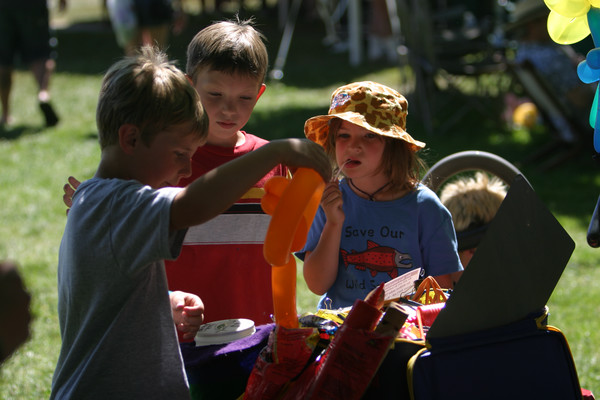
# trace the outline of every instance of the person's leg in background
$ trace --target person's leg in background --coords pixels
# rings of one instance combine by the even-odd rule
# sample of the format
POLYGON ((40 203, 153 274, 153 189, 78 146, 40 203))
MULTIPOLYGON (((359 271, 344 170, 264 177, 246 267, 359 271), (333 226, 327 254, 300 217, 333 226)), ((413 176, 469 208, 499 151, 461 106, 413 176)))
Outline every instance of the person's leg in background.
POLYGON ((150 26, 143 29, 141 33, 142 33, 142 45, 156 45, 162 49, 166 49, 168 45, 169 39, 169 30, 170 28, 168 24, 164 24, 162 25, 150 26))
POLYGON ((38 1, 33 4, 5 6, 0 8, 0 103, 2 107, 2 113, 0 124, 4 125, 11 121, 10 95, 12 88, 12 77, 17 55, 20 56, 21 64, 29 66, 31 70, 38 87, 38 102, 45 119, 46 126, 55 126, 60 120, 50 104, 50 94, 48 89, 50 76, 54 68, 54 60, 50 59, 50 48, 49 15, 46 1, 38 1))
POLYGON ((6 125, 11 122, 9 98, 12 85, 12 67, 4 67, 0 66, 0 104, 2 111, 0 118, 0 126, 6 125))
POLYGON ((58 117, 50 103, 50 98, 49 85, 50 77, 55 67, 55 61, 50 58, 50 42, 49 15, 47 3, 43 2, 38 8, 31 8, 28 14, 22 17, 27 20, 27 25, 22 32, 23 41, 22 50, 22 61, 29 65, 38 87, 38 100, 39 106, 44 116, 47 127, 55 126, 59 121, 58 117))
POLYGON ((171 25, 175 12, 174 4, 169 0, 134 0, 134 3, 141 37, 140 38, 141 42, 140 45, 156 45, 163 50, 168 47, 171 25))
POLYGON ((49 82, 50 78, 55 66, 54 60, 50 59, 45 59, 41 60, 32 61, 31 68, 32 72, 38 86, 38 100, 40 108, 45 118, 46 126, 50 127, 56 125, 59 121, 59 119, 50 103, 49 82))

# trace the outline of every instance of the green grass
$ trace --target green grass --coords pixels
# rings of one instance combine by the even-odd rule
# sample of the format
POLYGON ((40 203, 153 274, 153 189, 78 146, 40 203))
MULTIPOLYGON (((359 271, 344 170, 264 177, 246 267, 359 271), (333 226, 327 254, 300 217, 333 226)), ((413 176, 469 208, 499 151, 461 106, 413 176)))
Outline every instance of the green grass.
MULTIPOLYGON (((99 160, 95 123, 95 107, 102 73, 121 54, 107 25, 99 22, 100 0, 71 2, 71 11, 59 21, 66 27, 69 21, 94 21, 95 30, 58 29, 56 34, 59 41, 57 67, 51 83, 53 99, 62 120, 57 127, 45 130, 35 97, 36 90, 31 75, 24 69, 16 73, 12 100, 15 123, 10 129, 0 131, 0 153, 2 157, 0 180, 0 259, 10 258, 18 261, 27 285, 32 293, 32 308, 35 315, 31 338, 2 368, 0 374, 0 399, 47 399, 60 344, 57 316, 56 270, 58 249, 65 221, 65 208, 62 202, 62 187, 70 173, 84 179, 92 175, 99 160)), ((551 322, 564 332, 570 344, 582 386, 600 394, 600 363, 595 349, 600 341, 600 270, 597 266, 600 253, 586 244, 586 230, 600 190, 600 173, 587 153, 546 173, 539 172, 534 164, 520 167, 539 195, 577 244, 575 251, 549 302, 551 322)), ((303 123, 308 117, 326 112, 331 91, 339 85, 352 81, 370 79, 397 87, 410 88, 406 69, 369 62, 354 68, 349 66, 347 54, 335 54, 319 44, 325 32, 318 21, 303 20, 296 28, 282 82, 270 82, 247 127, 248 131, 270 139, 303 136, 303 123)), ((549 134, 539 127, 532 132, 505 129, 502 125, 476 112, 468 112, 457 124, 437 133, 426 134, 416 112, 415 104, 410 96, 408 131, 428 144, 427 161, 431 164, 442 157, 457 151, 474 149, 490 151, 516 163, 548 140, 549 134)), ((183 65, 186 45, 192 35, 209 21, 209 17, 195 17, 181 36, 173 38, 169 53, 183 65)), ((281 35, 272 17, 257 13, 258 26, 267 36, 270 56, 274 60, 281 35)), ((441 93, 436 96, 437 121, 444 121, 456 113, 465 102, 441 93)), ((300 312, 314 310, 317 297, 309 293, 299 272, 297 303, 300 312)), ((500 114, 499 97, 477 98, 493 114, 500 114)), ((487 83, 496 88, 506 87, 506 79, 487 83)))

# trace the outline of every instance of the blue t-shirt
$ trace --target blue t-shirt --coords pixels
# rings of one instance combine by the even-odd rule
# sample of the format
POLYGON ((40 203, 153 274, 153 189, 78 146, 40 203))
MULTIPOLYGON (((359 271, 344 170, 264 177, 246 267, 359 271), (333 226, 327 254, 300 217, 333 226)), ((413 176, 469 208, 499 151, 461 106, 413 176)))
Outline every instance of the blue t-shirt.
MULTIPOLYGON (((423 268, 426 276, 435 276, 447 274, 462 270, 457 251, 457 241, 450 213, 442 204, 435 193, 423 185, 399 199, 391 201, 374 202, 357 196, 343 179, 340 184, 343 197, 343 210, 345 214, 345 220, 342 231, 337 278, 333 285, 321 299, 318 308, 338 308, 351 306, 356 299, 364 299, 366 295, 380 284, 416 268, 423 268)), ((319 240, 326 219, 323 209, 320 207, 310 229, 304 249, 296 255, 303 260, 306 251, 313 251, 319 240)))
POLYGON ((74 194, 59 252, 58 265, 58 311, 62 345, 53 380, 50 399, 190 399, 189 390, 172 315, 163 260, 177 258, 187 230, 171 231, 169 226, 172 201, 181 188, 164 188, 156 190, 132 180, 94 178, 82 183, 74 194))

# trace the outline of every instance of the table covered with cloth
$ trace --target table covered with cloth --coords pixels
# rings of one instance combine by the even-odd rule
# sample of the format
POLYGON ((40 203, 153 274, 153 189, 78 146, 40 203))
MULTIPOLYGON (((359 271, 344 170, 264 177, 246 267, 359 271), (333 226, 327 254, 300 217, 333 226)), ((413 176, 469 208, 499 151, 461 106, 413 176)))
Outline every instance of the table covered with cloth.
POLYGON ((216 345, 196 346, 194 342, 181 343, 180 346, 189 383, 192 399, 238 399, 244 392, 247 381, 260 351, 267 345, 269 335, 274 328, 275 324, 258 325, 254 334, 230 343, 216 345))

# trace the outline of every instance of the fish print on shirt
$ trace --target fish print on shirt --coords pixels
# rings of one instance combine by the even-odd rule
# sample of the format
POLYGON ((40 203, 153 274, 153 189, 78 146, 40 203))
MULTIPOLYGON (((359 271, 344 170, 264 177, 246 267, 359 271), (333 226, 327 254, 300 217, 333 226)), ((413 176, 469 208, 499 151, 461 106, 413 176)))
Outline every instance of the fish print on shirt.
POLYGON ((379 273, 387 273, 392 279, 398 276, 398 268, 407 269, 412 268, 411 258, 410 254, 400 252, 392 247, 382 246, 370 240, 367 240, 367 250, 360 252, 353 250, 349 252, 343 249, 339 249, 346 269, 350 265, 354 265, 356 269, 363 271, 368 269, 373 278, 379 273))

